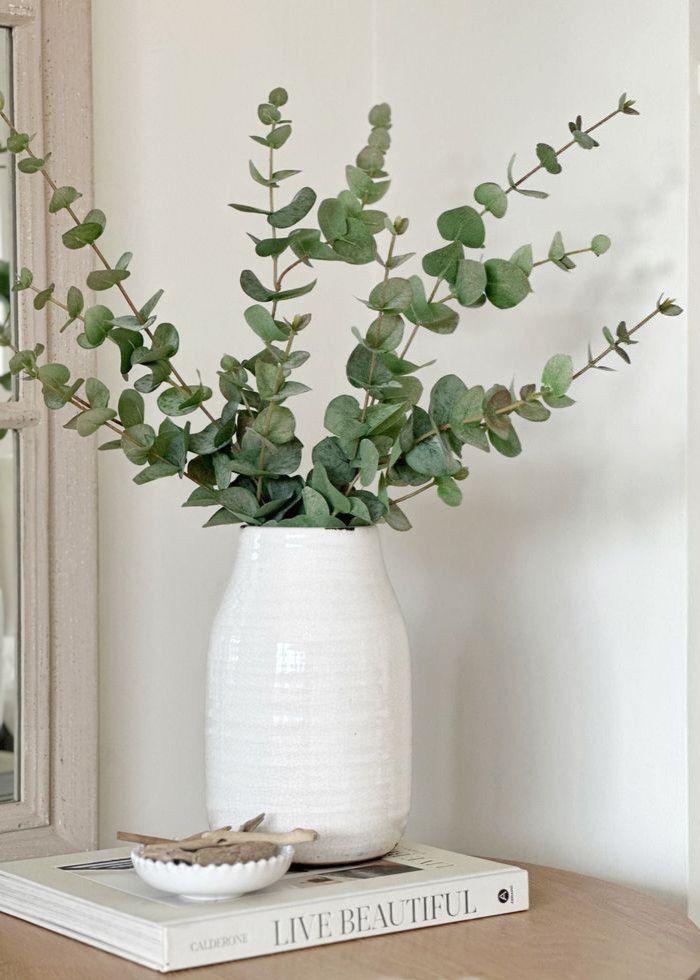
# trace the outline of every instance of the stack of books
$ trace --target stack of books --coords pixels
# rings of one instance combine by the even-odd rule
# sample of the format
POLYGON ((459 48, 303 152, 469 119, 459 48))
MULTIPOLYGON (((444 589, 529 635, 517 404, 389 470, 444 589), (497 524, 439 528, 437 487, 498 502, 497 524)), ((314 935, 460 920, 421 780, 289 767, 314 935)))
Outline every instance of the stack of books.
POLYGON ((0 864, 0 910, 162 972, 229 961, 291 950, 526 910, 528 906, 528 875, 523 869, 403 840, 391 853, 382 858, 358 864, 320 868, 295 866, 273 886, 232 900, 196 904, 150 889, 127 864, 129 850, 124 848, 0 864))

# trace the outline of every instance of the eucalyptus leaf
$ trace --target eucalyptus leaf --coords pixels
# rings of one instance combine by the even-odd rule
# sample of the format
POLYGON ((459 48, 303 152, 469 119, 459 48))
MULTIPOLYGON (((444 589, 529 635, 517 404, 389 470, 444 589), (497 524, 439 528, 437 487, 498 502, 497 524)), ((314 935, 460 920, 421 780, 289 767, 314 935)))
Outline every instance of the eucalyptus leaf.
POLYGON ((497 218, 501 218, 506 214, 508 201, 506 194, 497 183, 489 182, 478 185, 474 192, 474 197, 476 201, 484 206, 484 208, 497 218))
POLYGON ((457 482, 451 477, 439 477, 436 482, 438 497, 446 504, 451 507, 456 507, 460 505, 462 501, 462 492, 457 482))
POLYGON ((81 413, 78 417, 76 427, 79 435, 86 437, 94 434, 104 425, 116 416, 116 411, 105 407, 91 408, 91 409, 81 413))
POLYGON ((299 190, 289 204, 269 214, 267 219, 269 224, 277 228, 284 229, 292 226, 302 220, 312 209, 316 201, 316 193, 309 187, 304 187, 299 190))
POLYGON ((87 282, 88 288, 96 291, 100 291, 108 289, 129 277, 130 273, 127 269, 103 269, 90 272, 87 277, 87 282))
POLYGON ((49 204, 48 209, 50 213, 56 213, 61 210, 69 208, 72 204, 82 196, 74 187, 68 186, 62 186, 55 189, 52 194, 49 204))
POLYGON ((509 162, 507 169, 507 177, 510 189, 515 191, 521 195, 538 199, 546 199, 549 195, 545 192, 532 189, 524 189, 517 185, 519 183, 514 180, 512 171, 516 156, 514 153, 509 162))
POLYGON ((375 310, 392 313, 400 313, 406 310, 411 303, 413 298, 411 283, 406 279, 396 277, 389 278, 375 286, 370 293, 368 305, 375 310))
POLYGON ((266 308, 260 305, 253 305, 244 311, 244 316, 248 324, 255 333, 266 343, 271 343, 272 341, 285 339, 288 335, 288 331, 277 325, 270 313, 266 308))
POLYGON ((412 526, 408 518, 398 505, 391 503, 387 513, 384 518, 385 522, 393 529, 402 532, 410 530, 412 526))
POLYGON ((484 293, 487 285, 487 272, 483 263, 468 259, 461 259, 458 265, 454 291, 459 304, 465 306, 470 306, 477 302, 484 293))
POLYGON ((443 212, 439 217, 437 222, 438 230, 442 237, 452 242, 460 242, 467 247, 476 248, 483 246, 485 239, 485 228, 483 220, 476 210, 469 206, 462 206, 443 212))
POLYGON ((451 284, 455 281, 460 261, 463 257, 463 246, 458 242, 453 242, 448 245, 433 251, 425 255, 422 261, 422 267, 425 273, 439 279, 444 279, 451 284))
POLYGON ((562 169, 561 165, 558 160, 558 156, 553 147, 545 143, 538 143, 536 147, 536 154, 540 163, 549 174, 559 174, 562 169))
POLYGON ((145 413, 145 404, 142 395, 138 392, 132 389, 125 389, 120 395, 118 403, 118 414, 121 421, 126 428, 144 423, 145 413))
POLYGON ((375 445, 370 439, 364 438, 359 445, 360 473, 360 481, 362 485, 366 487, 370 485, 376 477, 379 464, 379 454, 375 445))
POLYGON ((558 354, 550 358, 545 366, 542 376, 542 385, 547 388, 556 397, 564 396, 571 384, 573 375, 573 364, 570 355, 558 354))
POLYGON ((526 276, 529 276, 533 267, 533 252, 531 243, 518 247, 509 260, 524 272, 526 276))
POLYGON ((528 278, 520 267, 514 263, 501 259, 490 259, 485 262, 487 281, 485 293, 488 300, 495 306, 501 309, 509 309, 523 301, 532 290, 528 278))

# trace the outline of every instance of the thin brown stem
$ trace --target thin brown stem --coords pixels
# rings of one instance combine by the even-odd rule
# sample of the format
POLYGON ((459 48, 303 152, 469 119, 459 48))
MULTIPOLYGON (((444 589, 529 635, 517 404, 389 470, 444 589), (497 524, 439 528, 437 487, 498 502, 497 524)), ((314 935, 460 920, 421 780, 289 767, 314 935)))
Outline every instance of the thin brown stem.
POLYGON ((436 481, 434 480, 411 492, 397 498, 389 500, 391 504, 397 505, 422 493, 436 485, 436 481))
MULTIPOLYGON (((85 323, 85 317, 79 314, 72 316, 67 305, 61 302, 52 295, 48 298, 48 302, 66 312, 74 320, 79 320, 85 323)), ((43 291, 32 284, 29 288, 35 293, 38 294, 43 291)), ((62 332, 65 328, 64 326, 61 330, 62 332)))
MULTIPOLYGON (((595 368, 598 363, 615 349, 616 344, 610 344, 595 357, 588 360, 590 361, 572 375, 572 382, 578 379, 589 370, 595 368)), ((632 335, 661 312, 657 307, 628 330, 628 336, 632 335)), ((496 410, 495 415, 505 415, 514 412, 526 402, 522 399, 518 399, 496 410)), ((449 424, 445 424, 428 431, 416 440, 416 445, 450 428, 449 424)), ((391 501, 393 503, 397 503, 415 496, 434 485, 434 483, 427 484, 415 491, 391 501)), ((480 415, 467 418, 462 421, 462 425, 474 425, 484 422, 484 416, 480 415)), ((528 400, 534 400, 542 397, 542 391, 534 391, 528 400)))
POLYGON ((415 324, 404 347, 399 355, 401 359, 404 359, 414 340, 416 336, 419 329, 420 324, 415 324))
MULTIPOLYGON (((401 359, 405 358, 411 346, 417 335, 420 325, 421 324, 415 324, 403 349, 399 355, 401 359)), ((429 303, 433 302, 443 278, 438 278, 435 283, 433 288, 427 301, 429 303)), ((443 300, 439 302, 445 302, 443 300)))
POLYGON ((293 262, 282 271, 279 276, 275 281, 275 289, 279 290, 284 279, 286 275, 296 267, 302 263, 302 259, 298 259, 293 262))
MULTIPOLYGON (((618 345, 611 344, 598 354, 595 358, 591 358, 586 365, 573 374, 572 380, 576 380, 588 371, 593 368, 618 345)), ((643 326, 661 312, 657 307, 627 332, 629 337, 636 332, 643 326)))
MULTIPOLYGON (((506 195, 517 188, 536 173, 543 169, 543 164, 540 163, 525 174, 505 190, 506 195)), ((608 114, 594 124, 583 131, 585 133, 590 133, 611 119, 622 111, 618 108, 608 114)), ((575 144, 576 140, 572 139, 555 152, 558 157, 575 144)), ((482 214, 486 212, 485 208, 482 214)))
POLYGON ((436 281, 428 299, 428 303, 432 303, 435 298, 436 294, 441 282, 444 280, 440 276, 436 281))
MULTIPOLYGON (((268 188, 269 206, 270 213, 274 212, 274 189, 272 185, 274 169, 274 148, 270 145, 268 157, 268 179, 270 183, 268 188)), ((278 269, 278 255, 272 256, 273 272, 273 281, 276 290, 279 290, 278 269)), ((277 300, 274 300, 272 307, 272 317, 274 318, 277 306, 277 300)), ((277 229, 273 224, 272 229, 272 238, 277 239, 277 229)), ((270 135, 275 131, 275 123, 271 124, 270 135)))
MULTIPOLYGON (((563 258, 575 255, 593 251, 592 247, 587 247, 569 251, 564 254, 563 258)), ((533 262, 532 268, 544 265, 554 261, 554 260, 548 257, 544 259, 533 262)))
MULTIPOLYGON (((393 257, 397 237, 396 233, 392 233, 387 253, 387 258, 383 264, 384 268, 383 282, 384 284, 388 281, 391 261, 393 257)), ((369 391, 366 389, 361 412, 361 421, 365 420, 368 411, 375 402, 376 398, 370 396, 369 391)), ((350 493, 359 480, 360 474, 358 469, 344 491, 346 496, 350 493)), ((372 351, 368 380, 371 385, 372 378, 376 364, 376 353, 372 351)), ((354 455, 356 455, 360 444, 360 438, 355 442, 355 450, 354 455)), ((384 316, 384 313, 380 313, 380 318, 384 316)))

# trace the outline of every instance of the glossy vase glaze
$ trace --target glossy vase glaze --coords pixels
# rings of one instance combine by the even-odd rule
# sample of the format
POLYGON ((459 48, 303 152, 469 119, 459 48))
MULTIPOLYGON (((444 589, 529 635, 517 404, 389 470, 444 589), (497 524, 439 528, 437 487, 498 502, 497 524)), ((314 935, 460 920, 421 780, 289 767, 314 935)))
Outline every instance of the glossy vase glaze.
POLYGON ((267 814, 265 829, 284 831, 300 826, 318 830, 319 841, 297 847, 296 860, 312 864, 361 860, 387 853, 402 835, 409 812, 411 767, 411 707, 409 650, 403 618, 385 568, 376 527, 343 530, 261 527, 244 527, 232 576, 213 625, 208 658, 206 742, 207 810, 211 827, 236 826, 263 810, 267 814))

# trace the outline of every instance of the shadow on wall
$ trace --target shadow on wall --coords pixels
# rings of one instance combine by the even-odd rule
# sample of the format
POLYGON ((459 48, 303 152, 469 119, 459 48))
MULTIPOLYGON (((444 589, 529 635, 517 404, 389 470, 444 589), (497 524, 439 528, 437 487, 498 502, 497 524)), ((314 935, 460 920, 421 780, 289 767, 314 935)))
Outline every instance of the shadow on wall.
MULTIPOLYGON (((621 434, 616 431, 597 441, 595 423, 573 424, 574 434, 566 442, 567 413, 554 414, 549 430, 520 421, 524 456, 514 461, 471 453, 472 475, 464 485, 462 509, 451 513, 428 493, 407 506, 418 532, 384 537, 387 558, 406 616, 412 643, 414 674, 414 803, 409 834, 472 853, 553 864, 597 874, 651 890, 677 903, 681 900, 650 882, 645 841, 664 838, 666 817, 679 802, 660 798, 665 742, 654 752, 654 721, 648 717, 649 696, 639 690, 659 682, 658 697, 664 698, 665 662, 672 664, 669 685, 683 658, 682 623, 668 624, 669 648, 644 649, 645 621, 657 637, 666 631, 652 600, 664 573, 649 564, 650 553, 681 533, 685 486, 672 477, 684 470, 684 432, 657 434, 648 452, 636 451, 618 463, 621 434), (623 610, 616 605, 616 582, 639 589, 639 599, 623 610), (625 840, 625 856, 604 843, 625 840)), ((661 285, 673 289, 673 261, 649 263, 637 248, 596 274, 595 309, 610 309, 612 328, 623 315, 632 323, 653 305, 661 285)), ((577 281, 567 319, 544 324, 546 335, 557 333, 556 350, 579 351, 575 364, 583 363, 588 336, 596 353, 603 345, 599 323, 591 322, 585 282, 577 281)), ((644 445, 644 416, 652 411, 639 380, 607 375, 608 410, 592 399, 568 412, 598 413, 601 431, 619 423, 611 415, 620 396, 634 404, 634 427, 627 437, 644 445)), ((659 181, 659 192, 642 208, 625 211, 631 240, 645 241, 679 185, 678 173, 659 181)), ((667 336, 631 349, 633 361, 658 355, 683 345, 684 321, 660 319, 654 326, 667 336)), ((621 411, 619 425, 629 426, 630 416, 621 411)))
MULTIPOLYGON (((597 495, 596 473, 588 467, 571 467, 557 507, 514 499, 512 485, 503 483, 500 491, 471 500, 468 490, 462 512, 434 524, 430 545, 408 534, 386 551, 402 548, 402 564, 414 569, 419 593, 403 603, 412 638, 414 675, 414 730, 422 735, 415 748, 413 836, 429 835, 431 841, 475 853, 555 863, 575 870, 588 864, 604 876, 615 877, 615 857, 590 845, 605 838, 607 814, 639 777, 619 748, 630 722, 620 716, 634 709, 636 671, 634 623, 626 623, 631 635, 626 649, 612 650, 605 605, 601 604, 597 618, 581 620, 581 594, 571 586, 570 564, 586 568, 593 584, 603 578, 612 604, 616 587, 608 572, 617 568, 635 576, 635 557, 629 543, 643 525, 647 538, 660 534, 683 507, 683 487, 665 484, 656 458, 632 480, 641 489, 630 510, 624 503, 614 518, 628 529, 606 545, 604 528, 591 523, 588 548, 570 555, 565 537, 571 513, 581 512, 591 522, 590 500, 597 495), (460 637, 441 614, 446 602, 447 580, 459 578, 460 637), (492 529, 498 526, 498 540, 508 542, 499 563, 483 562, 481 556, 494 547, 492 529), (578 840, 579 851, 558 844, 562 819, 567 821, 567 838, 578 840), (561 806, 550 806, 559 793, 561 806), (475 505, 466 521, 465 509, 475 505)), ((538 475, 542 483, 556 479, 560 469, 554 463, 538 475)), ((680 438, 668 465, 675 470, 684 452, 680 438)), ((649 721, 639 710, 638 726, 648 730, 649 721)), ((636 884, 648 887, 642 866, 636 884)), ((631 838, 638 814, 629 812, 631 838)))

